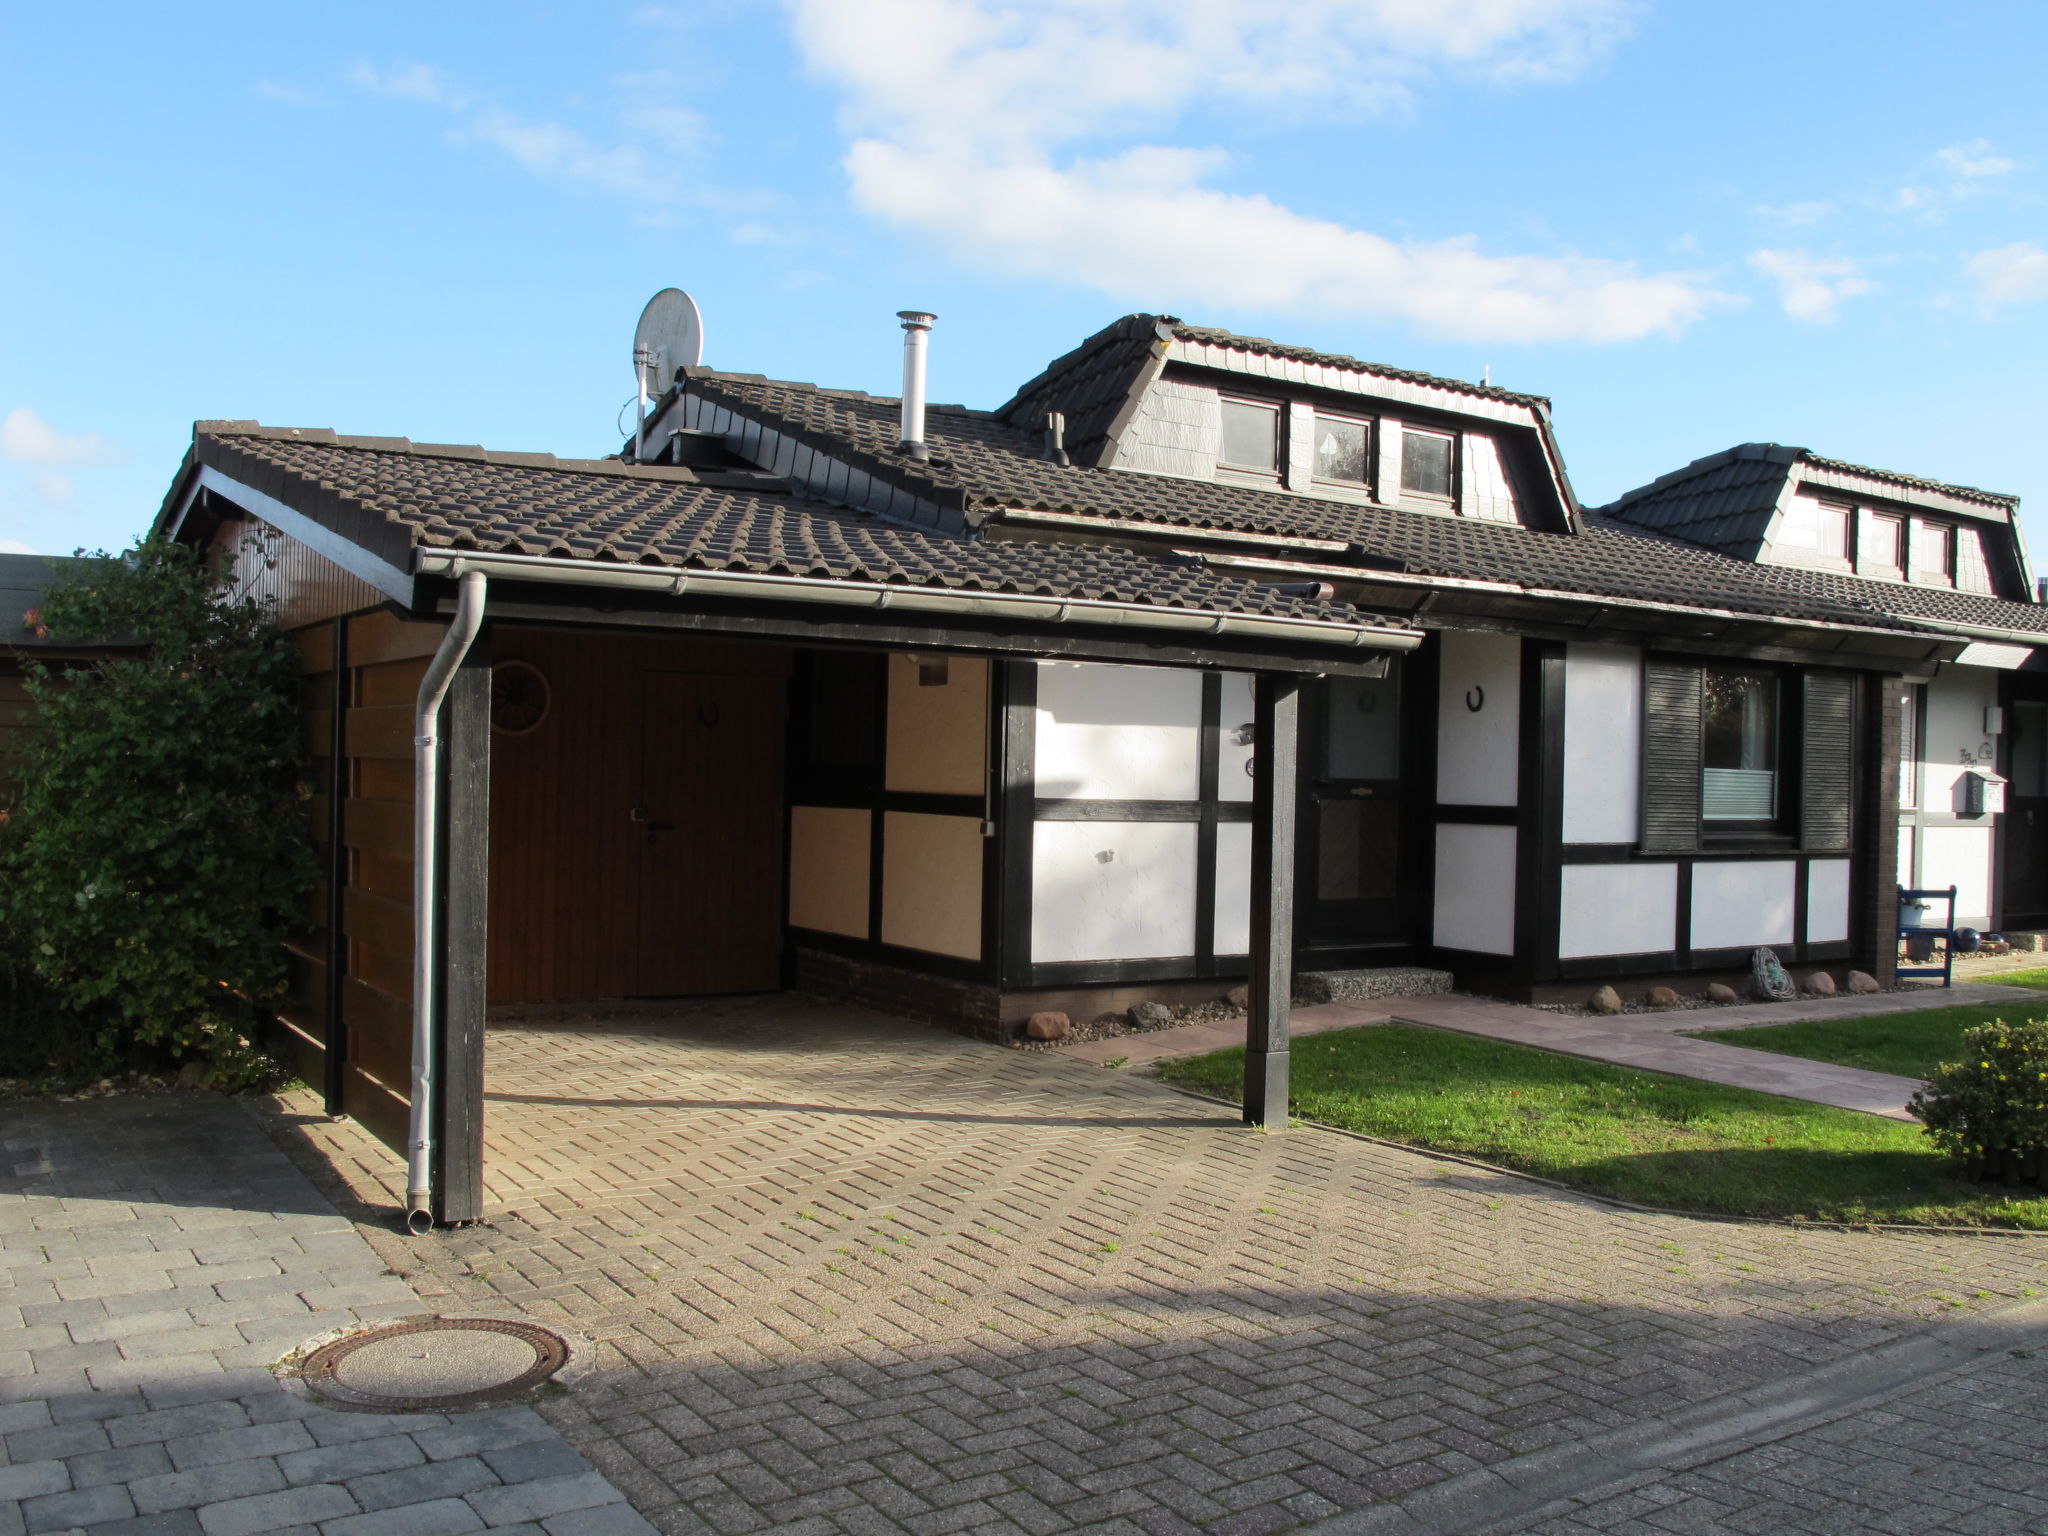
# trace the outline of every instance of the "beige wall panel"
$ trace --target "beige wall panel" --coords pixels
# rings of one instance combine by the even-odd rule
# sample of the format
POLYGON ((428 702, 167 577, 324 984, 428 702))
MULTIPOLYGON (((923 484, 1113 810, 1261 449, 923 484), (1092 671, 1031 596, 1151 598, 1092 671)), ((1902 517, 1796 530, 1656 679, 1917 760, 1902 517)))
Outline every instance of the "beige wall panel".
POLYGON ((980 658, 949 657, 946 683, 936 686, 921 686, 916 658, 892 653, 888 665, 887 788, 891 791, 982 795, 987 734, 988 664, 980 658))
POLYGON ((981 903, 984 842, 977 819, 890 811, 885 816, 881 938, 885 943, 976 960, 981 955, 981 903))
POLYGON ((789 898, 788 920, 792 926, 862 938, 868 937, 872 813, 868 809, 797 806, 791 811, 789 898))

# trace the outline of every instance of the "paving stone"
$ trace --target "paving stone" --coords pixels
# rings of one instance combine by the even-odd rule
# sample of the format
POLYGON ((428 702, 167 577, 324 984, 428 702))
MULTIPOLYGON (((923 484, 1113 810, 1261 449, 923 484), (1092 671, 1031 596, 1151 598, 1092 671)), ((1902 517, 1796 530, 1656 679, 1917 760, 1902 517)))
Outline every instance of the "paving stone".
POLYGON ((455 1536, 483 1528, 483 1519, 460 1498, 449 1498, 330 1520, 321 1526, 321 1536, 455 1536))
POLYGON ((346 1484, 365 1510, 381 1510, 397 1506, 460 1497, 475 1490, 497 1486, 498 1478, 484 1463, 471 1457, 352 1478, 346 1484))
POLYGON ((328 1485, 289 1488, 277 1492, 207 1504, 196 1511, 205 1536, 258 1536, 299 1525, 310 1525, 356 1512, 358 1505, 343 1488, 328 1485))
POLYGON ((421 1464, 426 1458, 411 1438, 401 1434, 358 1440, 278 1456, 278 1466, 290 1483, 335 1482, 421 1464))
POLYGON ((69 1489, 72 1485, 69 1470, 61 1460, 34 1461, 0 1466, 0 1501, 18 1501, 69 1489))
POLYGON ((68 1530, 75 1527, 90 1526, 132 1517, 137 1512, 126 1488, 118 1485, 105 1485, 97 1487, 43 1495, 23 1500, 22 1512, 28 1533, 68 1530))
POLYGON ((283 1489, 287 1482, 273 1458, 259 1457, 245 1460, 214 1464, 199 1470, 138 1479, 129 1485, 137 1506, 146 1512, 196 1507, 213 1501, 251 1496, 283 1489))
POLYGON ((572 1476, 550 1478, 477 1490, 467 1497, 488 1525, 503 1525, 523 1521, 544 1521, 550 1516, 617 1501, 620 1496, 605 1478, 593 1471, 572 1476))

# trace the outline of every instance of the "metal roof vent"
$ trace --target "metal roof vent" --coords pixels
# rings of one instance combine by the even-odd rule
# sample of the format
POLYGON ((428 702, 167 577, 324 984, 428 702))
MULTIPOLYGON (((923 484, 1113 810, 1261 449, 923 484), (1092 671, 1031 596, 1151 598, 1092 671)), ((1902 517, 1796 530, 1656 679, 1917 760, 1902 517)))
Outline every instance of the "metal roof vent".
POLYGON ((901 407, 901 450, 911 458, 922 461, 930 458, 925 439, 925 416, 927 339, 936 317, 932 312, 906 311, 897 312, 905 333, 903 380, 901 407))

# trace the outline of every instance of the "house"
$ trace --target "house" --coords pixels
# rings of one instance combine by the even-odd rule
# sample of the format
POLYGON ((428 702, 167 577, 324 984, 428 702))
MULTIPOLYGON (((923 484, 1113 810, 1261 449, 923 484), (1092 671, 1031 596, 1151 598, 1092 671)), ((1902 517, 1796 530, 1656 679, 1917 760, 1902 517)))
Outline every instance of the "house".
POLYGON ((10 767, 33 710, 25 678, 31 662, 58 668, 129 648, 122 643, 90 644, 61 640, 45 631, 37 619, 46 591, 54 582, 87 563, 81 559, 0 553, 0 807, 7 805, 10 767))
POLYGON ((1710 455, 1619 498, 1602 516, 1790 573, 1857 598, 1887 615, 1972 640, 1960 654, 1900 681, 1899 883, 1914 888, 1957 888, 1957 922, 1983 929, 2037 929, 2048 925, 2048 652, 2037 650, 2043 618, 2019 525, 2017 497, 1824 459, 1803 448, 1751 443, 1710 455))
MULTIPOLYGON (((310 1081, 411 1161, 415 1224, 481 1213, 483 1025, 488 1004, 804 987, 1000 1037, 1030 1013, 1249 987, 1246 1118, 1284 1117, 1291 974, 1422 961, 1514 997, 1729 972, 1765 944, 1793 964, 1891 972, 1904 694, 1981 643, 1942 614, 1877 601, 1880 581, 1761 561, 1581 508, 1542 399, 1144 315, 1126 316, 1058 359, 995 411, 923 404, 924 315, 906 312, 910 386, 903 401, 692 366, 675 371, 622 455, 597 461, 202 421, 157 527, 226 556, 254 533, 268 554, 242 576, 272 594, 303 647, 310 728, 329 790, 313 807, 329 870, 321 929, 298 949, 296 999, 283 1018, 310 1081)), ((2048 633, 2034 604, 1971 594, 1999 635, 2048 633)))

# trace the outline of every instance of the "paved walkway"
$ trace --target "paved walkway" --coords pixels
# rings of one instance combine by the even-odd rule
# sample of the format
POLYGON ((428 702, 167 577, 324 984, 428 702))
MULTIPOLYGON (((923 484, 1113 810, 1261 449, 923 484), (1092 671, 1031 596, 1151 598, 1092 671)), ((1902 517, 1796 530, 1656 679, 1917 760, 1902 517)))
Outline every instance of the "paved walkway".
MULTIPOLYGON (((1292 1014, 1295 1035, 1397 1021, 1467 1033, 1591 1059, 1907 1120, 1906 1102, 1921 1085, 1914 1079, 1686 1037, 1678 1031, 1759 1027, 1819 1019, 1860 1017, 2008 1000, 2048 1007, 2048 993, 1985 983, 1922 991, 1666 1012, 1582 1017, 1467 995, 1449 994, 1298 1007, 1292 1014)), ((1060 1047, 1059 1054, 1098 1065, 1142 1066, 1165 1059, 1245 1044, 1245 1022, 1233 1019, 1060 1047)))
MULTIPOLYGON (((1012 1052, 845 1007, 785 998, 491 1031, 488 1121, 491 1222, 414 1241, 368 1226, 370 1240, 436 1310, 511 1309, 598 1340, 594 1371, 539 1411, 664 1532, 1154 1533, 1278 1531, 1789 1378, 2048 1288, 2048 1241, 1729 1224, 1621 1211, 1511 1177, 1319 1130, 1250 1131, 1228 1110, 1051 1053, 1012 1052)), ((399 1205, 403 1166, 354 1127, 307 1115, 282 1128, 348 1209, 386 1225, 399 1205)))
POLYGON ((489 1529, 506 1536, 626 1536, 649 1529, 614 1489, 527 1407, 450 1416, 336 1413, 287 1393, 267 1367, 310 1337, 351 1323, 421 1314, 421 1302, 278 1149, 243 1103, 208 1095, 182 1095, 0 1105, 0 1535, 81 1530, 96 1536, 437 1536, 489 1529))

